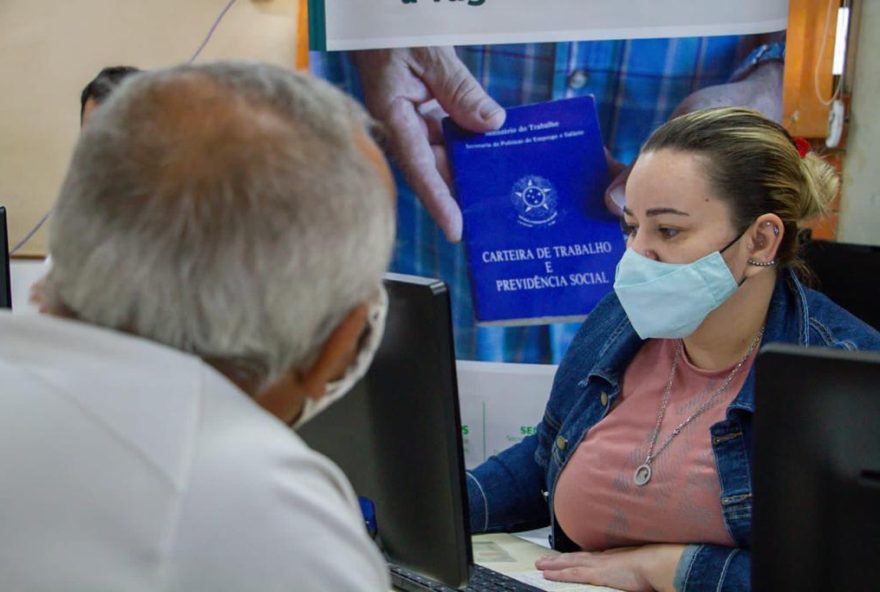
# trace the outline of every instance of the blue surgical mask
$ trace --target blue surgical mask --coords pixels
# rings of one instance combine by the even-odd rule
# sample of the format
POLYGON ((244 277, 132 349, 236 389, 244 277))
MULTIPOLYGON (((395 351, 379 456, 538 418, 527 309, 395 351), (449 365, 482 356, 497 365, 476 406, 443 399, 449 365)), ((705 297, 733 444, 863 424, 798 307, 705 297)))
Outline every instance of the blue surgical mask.
POLYGON ((375 297, 370 304, 367 319, 367 332, 360 344, 360 348, 353 361, 339 380, 328 384, 324 395, 317 401, 309 397, 305 399, 303 410, 291 427, 297 429, 338 401, 349 392, 366 373, 372 362, 381 342, 384 330, 388 307, 388 297, 384 286, 380 285, 375 297))
POLYGON ((643 256, 630 248, 626 250, 617 267, 614 285, 615 292, 634 329, 642 339, 655 338, 683 338, 694 332, 708 315, 723 303, 736 291, 738 284, 724 260, 721 253, 741 237, 737 237, 724 248, 689 264, 673 264, 656 261, 643 256))

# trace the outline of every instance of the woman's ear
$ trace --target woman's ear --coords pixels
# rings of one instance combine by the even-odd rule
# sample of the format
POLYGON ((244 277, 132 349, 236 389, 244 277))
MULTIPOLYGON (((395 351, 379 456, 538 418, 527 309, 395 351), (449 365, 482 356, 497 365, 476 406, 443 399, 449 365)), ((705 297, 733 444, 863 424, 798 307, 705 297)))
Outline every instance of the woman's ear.
POLYGON ((777 251, 784 235, 784 226, 780 218, 774 214, 765 214, 757 218, 749 235, 748 253, 749 257, 748 262, 750 266, 758 268, 774 266, 776 262, 777 251))

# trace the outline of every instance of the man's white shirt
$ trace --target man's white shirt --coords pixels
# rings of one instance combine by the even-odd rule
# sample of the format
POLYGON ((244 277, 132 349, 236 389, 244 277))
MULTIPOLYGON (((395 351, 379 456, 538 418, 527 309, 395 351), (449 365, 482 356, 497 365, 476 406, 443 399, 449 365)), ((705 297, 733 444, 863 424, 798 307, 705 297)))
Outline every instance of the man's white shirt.
POLYGON ((42 316, 0 314, 0 590, 24 590, 349 591, 390 589, 386 564, 365 531, 354 494, 342 472, 200 359, 143 339, 71 321, 42 316))

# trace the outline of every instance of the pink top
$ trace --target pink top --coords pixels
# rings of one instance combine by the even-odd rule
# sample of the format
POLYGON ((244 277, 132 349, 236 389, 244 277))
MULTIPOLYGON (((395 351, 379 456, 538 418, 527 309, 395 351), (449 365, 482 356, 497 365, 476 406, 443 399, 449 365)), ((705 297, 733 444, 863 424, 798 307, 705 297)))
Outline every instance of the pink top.
MULTIPOLYGON (((631 362, 624 375, 621 394, 610 413, 589 431, 561 473, 554 493, 554 510, 559 524, 572 541, 587 551, 650 543, 704 543, 733 546, 734 542, 723 522, 720 504, 720 487, 708 429, 725 417, 726 409, 743 386, 756 352, 751 355, 727 389, 708 410, 689 424, 652 463, 652 479, 641 488, 632 481, 636 468, 645 461, 676 349, 676 340, 648 340, 631 362)), ((684 354, 679 361, 672 385, 670 402, 655 446, 655 455, 673 429, 699 408, 722 384, 735 365, 718 371, 706 371, 693 366, 684 354)))

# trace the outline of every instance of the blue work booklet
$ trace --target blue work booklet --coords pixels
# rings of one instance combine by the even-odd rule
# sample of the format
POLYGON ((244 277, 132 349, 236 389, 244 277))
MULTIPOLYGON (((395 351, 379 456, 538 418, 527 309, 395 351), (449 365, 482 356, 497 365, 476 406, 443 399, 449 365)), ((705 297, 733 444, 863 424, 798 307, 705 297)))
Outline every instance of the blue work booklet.
POLYGON ((507 109, 506 124, 499 130, 479 135, 461 129, 448 118, 442 124, 452 165, 455 194, 463 214, 465 243, 476 319, 480 325, 519 325, 582 320, 612 287, 615 267, 626 246, 618 221, 604 208, 604 192, 609 180, 593 97, 579 97, 507 109))

